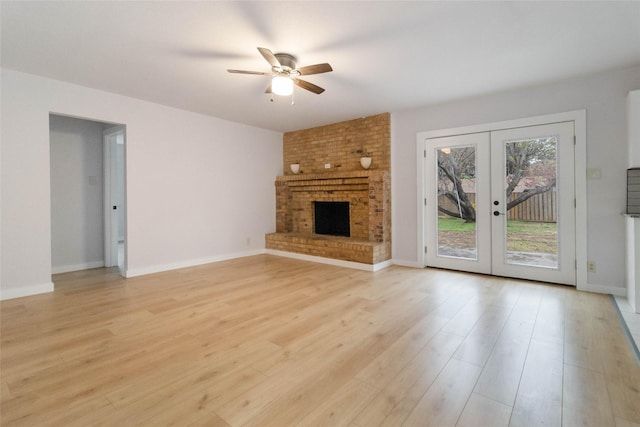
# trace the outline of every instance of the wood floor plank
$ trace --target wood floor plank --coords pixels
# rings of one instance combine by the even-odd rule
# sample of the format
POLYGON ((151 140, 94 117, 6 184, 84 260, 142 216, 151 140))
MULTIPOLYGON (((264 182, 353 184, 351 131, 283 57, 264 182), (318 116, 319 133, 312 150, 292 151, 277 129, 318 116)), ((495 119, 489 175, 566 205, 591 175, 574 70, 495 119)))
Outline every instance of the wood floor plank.
POLYGON ((450 358, 449 362, 404 422, 403 426, 409 427, 414 426, 434 426, 443 427, 455 425, 471 395, 474 385, 480 374, 481 368, 476 365, 450 358))
POLYGON ((593 306, 589 301, 592 297, 591 295, 585 295, 578 293, 571 299, 567 301, 567 308, 565 314, 564 362, 569 364, 600 372, 602 372, 601 356, 598 343, 597 337, 595 333, 595 314, 592 310, 593 306))
POLYGON ((67 426, 80 427, 95 424, 101 419, 104 424, 108 418, 115 411, 110 404, 103 396, 90 399, 81 399, 76 402, 70 402, 66 404, 66 410, 53 413, 49 413, 34 411, 18 420, 16 420, 11 424, 29 426, 43 426, 47 425, 54 426, 67 426))
POLYGON ((214 413, 213 408, 224 404, 265 380, 263 375, 253 369, 238 369, 234 371, 218 374, 203 364, 200 369, 186 374, 183 378, 176 380, 177 376, 175 372, 166 372, 162 375, 168 378, 164 381, 159 381, 157 388, 147 388, 147 393, 137 395, 136 397, 116 402, 117 412, 110 417, 110 421, 115 425, 126 425, 130 423, 138 425, 163 425, 171 419, 182 413, 184 418, 188 417, 195 423, 199 418, 214 413), (162 422, 157 417, 158 423, 151 423, 152 418, 162 413, 162 422), (168 382, 171 377, 174 381, 168 382))
POLYGON ((490 355, 513 308, 496 305, 491 305, 478 321, 454 355, 456 359, 484 366, 490 355))
POLYGON ((609 316, 609 318, 603 317, 596 329, 599 337, 600 351, 603 370, 607 385, 612 409, 615 416, 636 423, 640 423, 640 368, 634 356, 628 352, 628 342, 626 337, 618 328, 614 328, 613 324, 619 322, 618 318, 609 316))
POLYGON ((471 331, 477 322, 483 315, 488 306, 478 303, 478 298, 474 298, 468 302, 468 304, 454 317, 446 325, 443 330, 446 332, 455 334, 465 336, 471 331))
POLYGON ((422 349, 441 329, 447 322, 447 318, 442 318, 437 316, 429 315, 420 321, 395 342, 394 344, 384 351, 370 364, 359 372, 356 377, 367 382, 375 387, 382 387, 390 382, 422 349))
POLYGON ((253 362, 278 351, 277 347, 270 343, 264 342, 250 342, 242 346, 216 352, 197 360, 186 363, 162 364, 154 365, 144 375, 140 375, 135 383, 128 382, 122 386, 107 392, 106 396, 112 402, 114 406, 119 408, 127 406, 138 400, 148 397, 152 397, 158 389, 167 392, 184 387, 192 388, 197 390, 206 388, 210 382, 220 382, 227 376, 243 369, 250 369, 253 362))
POLYGON ((408 327, 426 316, 417 309, 389 319, 381 324, 373 323, 369 329, 369 333, 363 334, 364 338, 347 343, 331 354, 318 359, 314 362, 317 368, 313 375, 303 376, 301 372, 291 379, 291 386, 276 397, 267 402, 263 411, 250 419, 251 423, 258 426, 269 425, 279 426, 284 425, 290 425, 296 419, 307 414, 310 408, 320 404, 338 389, 354 378, 358 372, 367 366, 385 349, 391 346, 407 331, 408 327))
POLYGON ((181 425, 233 427, 246 426, 341 425, 359 427, 414 425, 503 425, 508 418, 512 425, 608 425, 631 426, 640 424, 640 371, 608 297, 564 287, 434 269, 417 269, 395 266, 373 273, 267 255, 261 255, 127 279, 120 277, 116 269, 99 269, 54 275, 55 292, 0 302, 0 422, 1 426, 68 425, 181 425))
POLYGON ((319 406, 313 410, 296 425, 300 427, 318 427, 322 426, 331 427, 336 427, 343 426, 348 427, 356 416, 369 401, 371 401, 378 390, 366 383, 357 379, 353 379, 339 389, 328 399, 319 406))
POLYGON ((510 426, 530 426, 534 425, 547 426, 558 426, 562 425, 563 350, 562 345, 554 342, 532 340, 527 355, 510 422, 510 426))
POLYGON ((378 382, 378 386, 381 390, 375 397, 358 415, 354 421, 357 425, 368 426, 384 426, 401 425, 415 407, 449 361, 452 355, 460 344, 463 338, 458 335, 448 334, 441 331, 409 362, 407 366, 385 384, 378 382))
POLYGON ((6 382, 2 381, 1 383, 0 381, 0 396, 2 399, 3 400, 11 398, 11 393, 9 388, 6 382))
POLYGON ((636 423, 620 418, 616 417, 615 419, 615 423, 616 427, 640 427, 640 423, 636 423))
POLYGON ((509 406, 513 406, 524 366, 534 324, 510 319, 504 327, 491 355, 488 360, 479 379, 474 391, 486 397, 496 400, 509 406))
POLYGON ((519 321, 519 322, 535 324, 537 319, 543 295, 546 291, 547 287, 526 282, 518 281, 517 285, 522 288, 518 299, 512 310, 512 315, 510 318, 511 321, 519 321))
POLYGON ((615 425, 613 414, 611 410, 605 377, 602 373, 583 368, 565 364, 564 368, 563 383, 563 426, 569 427, 578 425, 582 426, 605 427, 615 425))
POLYGON ((558 286, 550 287, 545 288, 536 320, 532 338, 538 341, 548 341, 560 344, 564 343, 565 321, 565 308, 564 299, 566 290, 558 286))
POLYGON ((632 357, 624 356, 614 358, 609 363, 605 363, 605 376, 611 400, 611 405, 614 415, 635 423, 640 424, 640 385, 640 369, 634 369, 634 361, 632 357))
POLYGON ((476 393, 472 393, 456 425, 458 427, 474 427, 481 426, 504 427, 508 426, 512 411, 512 407, 503 404, 494 400, 485 397, 476 393))

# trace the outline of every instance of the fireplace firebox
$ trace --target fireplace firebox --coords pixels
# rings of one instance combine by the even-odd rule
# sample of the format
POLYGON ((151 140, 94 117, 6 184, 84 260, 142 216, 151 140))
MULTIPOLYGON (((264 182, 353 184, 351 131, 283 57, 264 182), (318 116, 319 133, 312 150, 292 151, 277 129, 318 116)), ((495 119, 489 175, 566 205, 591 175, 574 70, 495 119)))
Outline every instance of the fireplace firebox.
POLYGON ((350 237, 350 223, 349 202, 328 202, 314 201, 315 234, 318 234, 350 237))

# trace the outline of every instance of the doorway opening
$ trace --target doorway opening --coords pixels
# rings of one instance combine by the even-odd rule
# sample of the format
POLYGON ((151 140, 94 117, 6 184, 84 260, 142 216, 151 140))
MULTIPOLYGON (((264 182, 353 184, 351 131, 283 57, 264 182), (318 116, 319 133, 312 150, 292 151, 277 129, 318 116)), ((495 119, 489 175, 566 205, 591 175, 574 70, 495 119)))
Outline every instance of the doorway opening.
POLYGON ((117 267, 122 276, 126 270, 126 238, 125 149, 126 137, 125 126, 97 121, 54 114, 50 114, 50 161, 52 273, 56 274, 102 267, 117 267), (107 248, 115 247, 116 256, 111 258, 107 248), (117 254, 119 246, 121 254, 117 254))

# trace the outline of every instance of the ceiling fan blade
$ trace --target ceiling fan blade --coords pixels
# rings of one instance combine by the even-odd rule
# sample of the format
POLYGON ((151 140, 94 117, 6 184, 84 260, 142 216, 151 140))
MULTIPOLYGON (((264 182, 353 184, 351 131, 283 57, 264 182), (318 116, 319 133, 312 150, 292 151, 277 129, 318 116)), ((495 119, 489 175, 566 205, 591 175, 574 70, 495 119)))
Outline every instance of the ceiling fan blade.
POLYGON ((326 90, 316 85, 306 81, 298 79, 293 79, 294 83, 298 86, 302 88, 312 92, 316 94, 320 94, 326 90))
POLYGON ((228 72, 231 73, 241 74, 260 75, 269 75, 270 73, 254 71, 240 70, 231 69, 227 69, 228 72))
POLYGON ((257 48, 262 55, 272 67, 281 68, 282 68, 281 64, 271 50, 264 48, 259 47, 257 48))
POLYGON ((323 63, 321 64, 317 64, 298 68, 297 71, 302 75, 308 75, 324 73, 333 71, 332 67, 327 63, 323 63))

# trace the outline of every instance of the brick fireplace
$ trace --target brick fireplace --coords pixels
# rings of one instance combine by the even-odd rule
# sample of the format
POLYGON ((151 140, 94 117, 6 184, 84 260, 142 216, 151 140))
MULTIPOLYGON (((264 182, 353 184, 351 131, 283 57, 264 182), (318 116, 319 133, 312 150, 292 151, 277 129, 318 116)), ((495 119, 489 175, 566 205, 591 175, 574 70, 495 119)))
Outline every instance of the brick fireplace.
POLYGON ((283 144, 284 175, 276 178, 276 232, 266 235, 266 249, 304 254, 368 264, 378 264, 391 258, 391 191, 389 167, 390 161, 390 118, 388 113, 364 118, 285 134, 283 144), (349 237, 315 233, 315 202, 348 202, 349 216, 349 237), (365 170, 360 166, 360 157, 366 154, 372 157, 371 169, 365 170), (300 172, 294 175, 289 168, 290 163, 300 163, 300 172))

